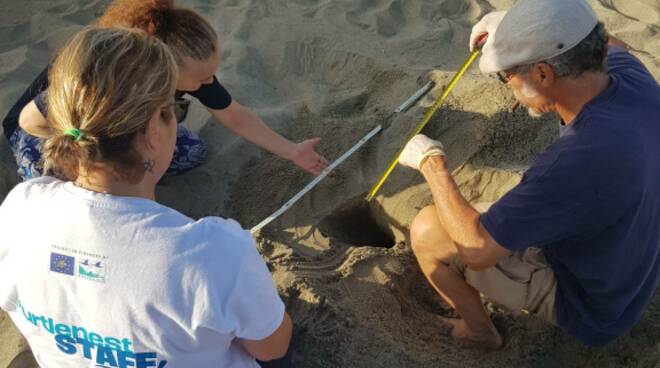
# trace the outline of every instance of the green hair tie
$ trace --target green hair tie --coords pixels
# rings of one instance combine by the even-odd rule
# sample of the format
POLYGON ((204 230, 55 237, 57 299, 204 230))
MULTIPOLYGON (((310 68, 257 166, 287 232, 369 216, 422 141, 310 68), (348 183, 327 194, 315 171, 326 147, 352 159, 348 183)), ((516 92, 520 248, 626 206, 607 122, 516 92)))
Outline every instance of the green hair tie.
POLYGON ((73 137, 74 141, 78 142, 79 141, 82 139, 82 134, 80 130, 76 128, 70 128, 64 131, 64 135, 73 137))

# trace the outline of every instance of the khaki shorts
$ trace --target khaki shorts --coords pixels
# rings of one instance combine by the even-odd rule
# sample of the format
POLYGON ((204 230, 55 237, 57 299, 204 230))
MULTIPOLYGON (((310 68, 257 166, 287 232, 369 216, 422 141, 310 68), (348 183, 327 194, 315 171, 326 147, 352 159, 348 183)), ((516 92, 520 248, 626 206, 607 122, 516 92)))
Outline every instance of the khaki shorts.
MULTIPOLYGON (((556 281, 554 273, 539 248, 532 247, 522 252, 514 252, 502 259, 493 267, 480 271, 470 270, 456 255, 449 266, 455 271, 463 275, 467 282, 490 300, 512 311, 521 311, 533 314, 552 324, 556 324, 555 315, 555 305, 556 281)), ((475 207, 483 212, 490 205, 486 204, 480 204, 475 207)))

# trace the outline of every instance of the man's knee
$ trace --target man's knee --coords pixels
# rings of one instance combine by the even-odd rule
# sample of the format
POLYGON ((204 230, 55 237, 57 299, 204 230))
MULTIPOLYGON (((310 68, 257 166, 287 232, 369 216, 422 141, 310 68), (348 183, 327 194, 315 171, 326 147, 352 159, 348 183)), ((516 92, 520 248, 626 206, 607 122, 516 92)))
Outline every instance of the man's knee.
POLYGON ((413 250, 426 243, 431 234, 438 225, 437 215, 435 213, 435 208, 433 205, 429 205, 421 210, 412 221, 410 229, 411 233, 411 239, 413 250))
POLYGON ((429 205, 421 210, 414 219, 411 225, 411 248, 417 257, 424 256, 430 256, 434 258, 445 258, 448 253, 455 253, 455 248, 451 239, 440 222, 434 205, 429 205))

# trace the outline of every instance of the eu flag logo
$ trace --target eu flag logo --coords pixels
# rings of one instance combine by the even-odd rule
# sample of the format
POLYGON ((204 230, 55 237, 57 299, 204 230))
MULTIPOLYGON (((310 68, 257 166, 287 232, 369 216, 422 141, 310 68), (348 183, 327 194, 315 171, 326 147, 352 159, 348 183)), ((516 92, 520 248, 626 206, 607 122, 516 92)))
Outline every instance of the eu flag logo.
POLYGON ((70 275, 74 275, 74 267, 75 261, 74 257, 69 256, 56 253, 52 252, 50 262, 50 270, 56 272, 70 275))

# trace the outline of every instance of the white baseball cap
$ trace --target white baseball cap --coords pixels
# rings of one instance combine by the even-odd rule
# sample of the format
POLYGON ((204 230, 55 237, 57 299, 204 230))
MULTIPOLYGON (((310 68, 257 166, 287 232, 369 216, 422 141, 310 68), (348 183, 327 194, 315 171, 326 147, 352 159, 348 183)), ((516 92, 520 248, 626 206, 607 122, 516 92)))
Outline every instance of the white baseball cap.
POLYGON ((479 65, 482 73, 492 73, 553 58, 571 49, 588 36, 598 23, 596 14, 585 0, 519 0, 506 14, 497 28, 494 34, 490 34, 488 42, 484 45, 479 65))

